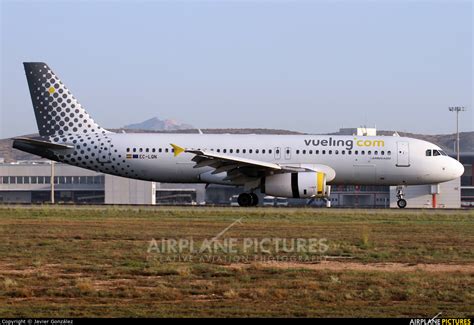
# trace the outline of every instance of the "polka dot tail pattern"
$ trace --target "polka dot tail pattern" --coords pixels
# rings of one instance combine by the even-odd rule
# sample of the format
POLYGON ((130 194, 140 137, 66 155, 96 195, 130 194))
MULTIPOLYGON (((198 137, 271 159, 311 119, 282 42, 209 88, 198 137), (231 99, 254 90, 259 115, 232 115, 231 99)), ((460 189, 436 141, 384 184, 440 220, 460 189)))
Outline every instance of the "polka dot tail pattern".
POLYGON ((49 67, 44 63, 24 63, 25 70, 40 135, 45 136, 78 134, 95 133, 104 134, 108 132, 100 127, 88 114, 77 100, 49 67))

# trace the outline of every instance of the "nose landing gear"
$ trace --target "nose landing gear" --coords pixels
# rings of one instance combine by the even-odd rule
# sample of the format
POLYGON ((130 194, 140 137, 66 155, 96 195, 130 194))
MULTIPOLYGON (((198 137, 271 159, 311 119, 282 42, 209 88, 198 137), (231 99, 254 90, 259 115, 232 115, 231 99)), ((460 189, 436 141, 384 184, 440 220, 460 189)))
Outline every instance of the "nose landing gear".
POLYGON ((253 193, 241 193, 238 197, 237 201, 239 205, 245 207, 254 206, 258 205, 258 197, 255 193, 251 192, 253 193))
POLYGON ((397 206, 400 208, 405 208, 407 205, 407 201, 404 199, 403 186, 397 186, 397 198, 398 198, 397 202, 397 206))

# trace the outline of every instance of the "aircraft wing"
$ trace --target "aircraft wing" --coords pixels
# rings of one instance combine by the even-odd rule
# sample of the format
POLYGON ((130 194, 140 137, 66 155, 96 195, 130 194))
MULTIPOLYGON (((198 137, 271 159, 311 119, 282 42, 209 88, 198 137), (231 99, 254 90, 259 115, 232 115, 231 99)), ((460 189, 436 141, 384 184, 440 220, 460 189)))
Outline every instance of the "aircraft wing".
POLYGON ((228 175, 222 180, 229 181, 237 185, 242 185, 257 180, 266 175, 278 173, 306 171, 309 169, 289 166, 284 166, 274 163, 228 155, 206 150, 196 149, 186 149, 174 144, 171 144, 174 150, 175 157, 176 156, 184 152, 196 155, 192 159, 196 164, 194 168, 210 167, 215 169, 211 174, 218 174, 224 172, 228 175))

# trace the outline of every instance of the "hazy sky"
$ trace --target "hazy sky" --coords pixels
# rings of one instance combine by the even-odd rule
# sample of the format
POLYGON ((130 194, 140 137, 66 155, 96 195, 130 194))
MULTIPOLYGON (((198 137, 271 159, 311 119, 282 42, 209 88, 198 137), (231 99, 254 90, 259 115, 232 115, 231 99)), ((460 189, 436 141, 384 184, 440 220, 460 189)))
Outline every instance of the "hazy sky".
POLYGON ((376 124, 378 128, 427 133, 452 133, 455 127, 454 115, 446 108, 451 105, 465 105, 469 110, 461 120, 461 130, 473 131, 473 4, 469 1, 232 1, 171 1, 41 2, 1 0, 1 79, 0 138, 37 132, 22 61, 43 61, 48 63, 98 123, 105 127, 117 127, 154 117, 171 118, 203 128, 246 127, 280 128, 317 133, 334 131, 341 127, 371 126, 376 124))

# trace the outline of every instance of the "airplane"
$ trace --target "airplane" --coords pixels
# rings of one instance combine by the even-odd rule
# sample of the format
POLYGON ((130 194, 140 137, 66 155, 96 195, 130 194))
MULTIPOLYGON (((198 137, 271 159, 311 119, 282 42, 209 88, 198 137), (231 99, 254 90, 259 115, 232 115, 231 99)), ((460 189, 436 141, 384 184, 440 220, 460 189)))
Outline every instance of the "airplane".
POLYGON ((52 160, 108 174, 141 180, 174 183, 198 183, 243 186, 244 190, 238 197, 238 205, 243 206, 256 206, 258 202, 257 189, 267 195, 278 197, 315 199, 321 198, 330 204, 329 198, 331 185, 384 185, 397 186, 397 206, 404 209, 407 205, 403 191, 406 185, 436 184, 460 177, 464 171, 463 165, 446 154, 440 147, 422 140, 397 136, 284 135, 226 134, 198 134, 114 133, 99 126, 46 63, 38 62, 25 62, 24 66, 39 133, 38 137, 16 137, 13 143, 14 148, 52 160))

